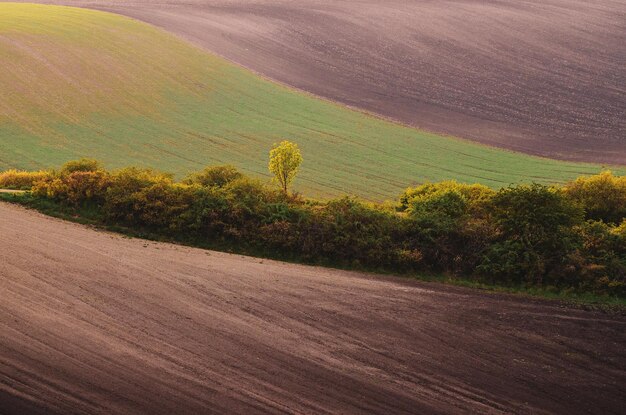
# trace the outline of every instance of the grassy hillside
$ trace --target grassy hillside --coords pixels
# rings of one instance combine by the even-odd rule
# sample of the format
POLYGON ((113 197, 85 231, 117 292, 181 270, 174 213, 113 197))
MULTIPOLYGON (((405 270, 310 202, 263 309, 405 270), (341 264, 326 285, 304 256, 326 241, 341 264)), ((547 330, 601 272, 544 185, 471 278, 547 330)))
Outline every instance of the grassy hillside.
MULTIPOLYGON (((34 169, 59 165, 70 159, 86 156, 102 159, 110 167, 135 164, 154 167, 182 175, 207 164, 232 163, 251 174, 267 175, 267 152, 272 143, 286 138, 299 143, 306 160, 295 188, 317 196, 351 192, 371 199, 393 197, 409 185, 429 180, 456 179, 465 182, 480 182, 496 188, 520 181, 557 182, 601 170, 601 166, 552 161, 508 152, 403 127, 305 95, 261 78, 220 58, 209 55, 160 30, 124 17, 95 11, 65 7, 0 3, 0 92, 0 169, 15 168, 34 169)), ((614 169, 623 175, 626 169, 614 169)))

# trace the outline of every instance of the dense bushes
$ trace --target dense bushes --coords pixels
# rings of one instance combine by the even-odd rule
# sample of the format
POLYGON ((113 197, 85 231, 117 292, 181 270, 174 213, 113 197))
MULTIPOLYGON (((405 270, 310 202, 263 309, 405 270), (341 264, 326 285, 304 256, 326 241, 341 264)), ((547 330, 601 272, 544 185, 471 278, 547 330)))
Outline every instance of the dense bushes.
POLYGON ((587 219, 600 220, 609 223, 619 224, 626 216, 626 176, 614 176, 608 171, 595 176, 587 177, 581 177, 566 186, 564 190, 569 198, 579 204, 585 210, 587 219))
POLYGON ((10 189, 27 190, 31 189, 33 185, 37 182, 47 178, 52 174, 47 171, 36 171, 32 172, 13 170, 14 169, 0 172, 0 188, 10 189))
POLYGON ((32 189, 33 194, 37 196, 49 198, 78 207, 86 203, 100 203, 104 201, 105 194, 110 184, 109 174, 105 171, 97 161, 88 159, 83 159, 76 161, 71 161, 64 165, 59 172, 53 172, 45 178, 34 183, 32 189))
POLYGON ((145 169, 129 168, 109 173, 91 159, 66 164, 58 171, 32 181, 33 196, 54 200, 71 208, 91 207, 107 223, 132 227, 192 242, 206 242, 243 246, 272 255, 310 261, 402 271, 428 270, 467 277, 498 284, 549 287, 622 296, 626 295, 626 179, 608 173, 580 179, 561 188, 538 185, 519 185, 495 191, 480 185, 464 185, 452 181, 418 186, 403 193, 397 203, 374 204, 347 197, 325 201, 308 200, 288 194, 242 174, 230 166, 210 167, 177 183, 171 175, 145 169))
MULTIPOLYGON (((283 237, 290 240, 290 248, 309 260, 328 260, 343 261, 352 265, 383 266, 391 266, 396 262, 397 248, 394 232, 398 227, 399 218, 393 213, 348 197, 321 203, 297 206, 292 204, 297 210, 292 213, 292 217, 282 221, 281 227, 289 225, 292 232, 283 232, 283 237)), ((278 244, 279 249, 286 245, 278 244)))
POLYGON ((529 186, 523 185, 502 190, 495 195, 489 203, 492 217, 499 234, 486 250, 484 258, 478 269, 495 280, 510 280, 514 282, 535 285, 556 282, 559 273, 566 264, 568 255, 576 246, 574 227, 582 222, 583 212, 574 203, 563 196, 560 190, 549 188, 537 184, 529 186))
POLYGON ((189 185, 196 184, 206 187, 222 187, 233 181, 245 177, 234 166, 227 165, 223 166, 215 166, 206 168, 201 172, 189 175, 182 183, 189 185))
POLYGON ((470 185, 460 184, 452 181, 422 185, 408 190, 400 196, 400 211, 406 214, 403 225, 405 232, 403 239, 405 248, 413 252, 420 252, 422 259, 422 265, 434 270, 468 274, 474 270, 481 258, 486 245, 495 236, 495 229, 491 221, 487 220, 487 205, 496 192, 479 184, 470 185))

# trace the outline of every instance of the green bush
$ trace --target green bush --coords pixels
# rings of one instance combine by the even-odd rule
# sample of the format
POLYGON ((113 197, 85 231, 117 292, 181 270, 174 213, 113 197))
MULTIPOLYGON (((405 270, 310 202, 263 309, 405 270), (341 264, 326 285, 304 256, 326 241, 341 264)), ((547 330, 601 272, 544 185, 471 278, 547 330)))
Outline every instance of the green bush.
POLYGON ((599 221, 600 220, 609 223, 619 224, 626 216, 626 177, 614 176, 610 171, 606 171, 598 175, 586 177, 581 177, 563 187, 565 194, 572 200, 579 204, 585 211, 587 219, 599 221))
POLYGON ((236 180, 245 177, 234 166, 226 165, 222 166, 207 167, 203 171, 189 175, 182 183, 190 185, 195 184, 205 187, 223 187, 236 180))
POLYGON ((480 184, 462 184, 455 181, 446 181, 438 183, 429 183, 412 188, 407 189, 400 197, 400 209, 403 211, 412 211, 416 202, 427 200, 439 194, 444 194, 452 192, 461 195, 466 204, 469 211, 473 213, 483 213, 485 207, 495 193, 492 189, 480 184))
POLYGON ((190 234, 195 235, 202 239, 207 239, 214 242, 223 239, 231 225, 227 224, 227 215, 230 210, 229 204, 225 197, 225 193, 220 189, 212 187, 193 187, 194 194, 193 203, 184 215, 190 234))
POLYGON ((82 159, 68 162, 63 165, 59 171, 59 175, 62 176, 68 175, 75 172, 93 172, 100 171, 104 170, 104 169, 100 162, 93 159, 84 158, 82 159))
POLYGON ((105 194, 107 189, 110 184, 110 175, 97 160, 87 159, 82 159, 75 161, 71 161, 64 164, 58 172, 52 172, 33 184, 32 191, 35 196, 50 198, 68 205, 78 206, 90 203, 100 204, 103 203, 105 194))
POLYGON ((598 221, 588 221, 576 227, 576 232, 580 239, 580 246, 578 251, 569 257, 568 281, 561 281, 561 285, 576 285, 580 290, 612 295, 626 295, 626 219, 619 227, 598 221))
POLYGON ((158 229, 170 232, 185 232, 188 226, 188 217, 187 213, 194 202, 195 193, 193 187, 181 184, 173 183, 162 181, 143 188, 140 190, 130 195, 129 200, 130 212, 127 212, 127 217, 132 217, 132 223, 153 229, 158 229))
POLYGON ((478 271, 497 280, 510 281, 532 285, 542 285, 553 282, 545 280, 557 274, 562 270, 564 259, 576 248, 573 226, 582 222, 583 214, 582 210, 563 195, 562 191, 537 184, 505 188, 499 191, 491 201, 490 208, 494 223, 497 227, 499 236, 487 251, 478 271))
POLYGON ((244 177, 232 181, 225 185, 223 189, 224 195, 226 200, 229 204, 230 209, 229 216, 229 221, 235 224, 242 224, 246 222, 250 222, 254 224, 259 224, 263 222, 268 215, 267 209, 267 205, 280 200, 280 196, 271 190, 259 180, 244 177))
POLYGON ((488 243, 494 236, 494 228, 489 221, 485 219, 485 206, 494 192, 479 186, 459 185, 453 182, 443 182, 442 186, 428 185, 414 189, 408 198, 406 192, 400 202, 408 216, 405 222, 406 240, 409 249, 421 252, 423 264, 434 270, 468 274, 473 271, 488 243))
POLYGON ((120 170, 111 175, 111 182, 104 195, 105 200, 104 207, 104 213, 107 220, 111 222, 115 222, 119 221, 127 225, 136 226, 140 226, 144 225, 143 219, 146 215, 140 211, 141 205, 139 201, 142 197, 140 193, 153 186, 164 185, 170 185, 174 183, 172 176, 149 169, 140 169, 131 167, 120 170))
POLYGON ((24 190, 30 190, 35 183, 49 178, 52 173, 48 171, 35 171, 31 172, 25 171, 20 171, 12 169, 0 173, 0 188, 24 190))
POLYGON ((312 258, 328 258, 355 265, 366 265, 376 267, 387 266, 393 263, 398 250, 394 248, 393 231, 399 220, 398 216, 351 198, 346 197, 340 199, 332 200, 322 205, 316 206, 312 209, 306 221, 302 221, 300 227, 300 236, 303 255, 312 258))

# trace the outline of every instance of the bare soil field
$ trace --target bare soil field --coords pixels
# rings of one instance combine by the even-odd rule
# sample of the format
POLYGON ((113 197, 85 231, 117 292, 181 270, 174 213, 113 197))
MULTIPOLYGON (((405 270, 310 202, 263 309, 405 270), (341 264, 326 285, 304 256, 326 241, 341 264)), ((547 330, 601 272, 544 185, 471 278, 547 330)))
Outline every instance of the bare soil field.
POLYGON ((61 414, 359 413, 402 414, 460 413, 623 414, 626 379, 626 317, 565 308, 557 303, 489 293, 422 282, 283 263, 127 238, 55 219, 0 202, 0 411, 3 415, 32 413, 61 414))
POLYGON ((514 0, 385 0, 340 1, 334 0, 168 0, 156 2, 145 0, 54 0, 49 2, 90 7, 126 15, 160 26, 223 56, 274 79, 321 96, 386 116, 414 126, 527 153, 561 159, 619 164, 626 163, 626 2, 619 0, 536 0, 521 2, 514 0))

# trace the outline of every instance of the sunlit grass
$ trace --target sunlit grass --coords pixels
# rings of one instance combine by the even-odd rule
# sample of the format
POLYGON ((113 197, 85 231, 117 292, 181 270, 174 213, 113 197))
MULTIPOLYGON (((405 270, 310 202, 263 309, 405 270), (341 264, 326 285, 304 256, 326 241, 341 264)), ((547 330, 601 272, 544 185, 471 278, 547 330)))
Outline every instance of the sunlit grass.
MULTIPOLYGON (((560 182, 583 174, 599 172, 602 166, 561 162, 522 155, 423 132, 381 120, 295 91, 263 79, 248 71, 202 51, 156 28, 121 16, 95 11, 65 7, 0 3, 0 60, 4 63, 0 75, 0 168, 40 169, 59 165, 68 160, 88 156, 103 160, 108 166, 141 165, 159 168, 181 175, 209 164, 231 163, 252 174, 267 175, 267 152, 273 143, 285 139, 298 142, 305 160, 295 187, 313 197, 352 193, 372 199, 395 197, 403 188, 419 182, 452 179, 498 187, 521 181, 560 182)), ((624 175, 626 169, 613 169, 624 175)))

